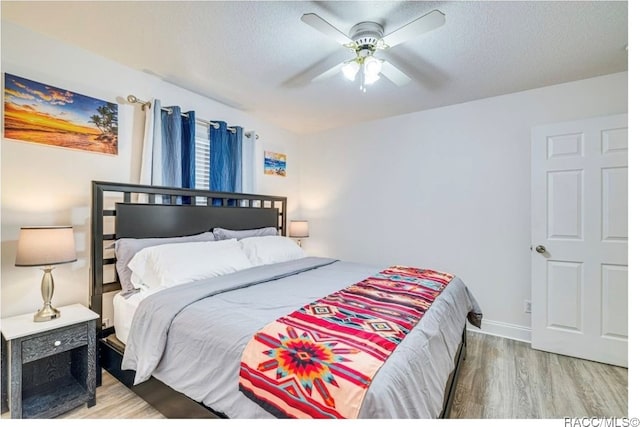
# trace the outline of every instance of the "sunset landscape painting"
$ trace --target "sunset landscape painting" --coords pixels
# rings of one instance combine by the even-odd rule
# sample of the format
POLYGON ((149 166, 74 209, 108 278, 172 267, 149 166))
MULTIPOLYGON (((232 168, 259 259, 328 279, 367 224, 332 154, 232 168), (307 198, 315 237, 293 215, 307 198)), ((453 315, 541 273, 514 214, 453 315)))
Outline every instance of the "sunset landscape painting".
POLYGON ((5 73, 4 100, 4 137, 16 140, 115 155, 118 151, 118 117, 116 104, 5 73))

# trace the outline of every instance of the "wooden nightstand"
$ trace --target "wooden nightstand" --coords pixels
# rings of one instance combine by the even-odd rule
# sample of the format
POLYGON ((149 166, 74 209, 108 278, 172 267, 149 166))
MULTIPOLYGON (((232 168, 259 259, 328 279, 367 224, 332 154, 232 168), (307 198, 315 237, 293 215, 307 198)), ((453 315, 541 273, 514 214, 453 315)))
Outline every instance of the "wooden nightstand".
POLYGON ((96 319, 100 316, 79 303, 59 308, 61 314, 59 318, 45 322, 33 322, 33 313, 2 319, 0 325, 3 337, 8 344, 10 375, 10 409, 12 418, 52 418, 85 403, 90 407, 95 405, 96 377, 96 319))

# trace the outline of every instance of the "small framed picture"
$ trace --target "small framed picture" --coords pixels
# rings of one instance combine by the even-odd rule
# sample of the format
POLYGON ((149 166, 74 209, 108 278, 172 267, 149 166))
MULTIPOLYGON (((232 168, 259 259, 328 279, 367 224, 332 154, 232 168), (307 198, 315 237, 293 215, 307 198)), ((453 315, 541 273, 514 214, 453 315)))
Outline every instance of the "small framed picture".
POLYGON ((279 153, 268 151, 264 151, 264 173, 267 175, 275 175, 285 177, 286 175, 286 154, 279 153))

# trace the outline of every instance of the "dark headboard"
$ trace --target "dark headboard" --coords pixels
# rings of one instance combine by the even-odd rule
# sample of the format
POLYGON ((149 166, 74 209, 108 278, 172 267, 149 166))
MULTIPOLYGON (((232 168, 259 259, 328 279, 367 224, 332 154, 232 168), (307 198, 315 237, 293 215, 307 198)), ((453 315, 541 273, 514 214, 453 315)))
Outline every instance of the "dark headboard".
POLYGON ((115 229, 116 239, 128 237, 135 238, 170 237, 193 235, 218 227, 235 230, 239 230, 278 226, 279 209, 275 208, 266 208, 256 207, 252 208, 197 206, 189 205, 164 205, 116 203, 115 229))
MULTIPOLYGON (((90 308, 102 317, 103 294, 121 289, 114 266, 115 258, 112 247, 116 239, 126 237, 140 238, 157 237, 173 237, 197 234, 217 227, 238 230, 267 227, 276 227, 281 235, 286 235, 286 197, 209 191, 93 181, 92 186, 91 237, 91 293, 90 308), (115 279, 105 283, 106 269, 111 269, 110 275, 115 279)), ((97 325, 100 333, 102 323, 101 318, 97 325)))

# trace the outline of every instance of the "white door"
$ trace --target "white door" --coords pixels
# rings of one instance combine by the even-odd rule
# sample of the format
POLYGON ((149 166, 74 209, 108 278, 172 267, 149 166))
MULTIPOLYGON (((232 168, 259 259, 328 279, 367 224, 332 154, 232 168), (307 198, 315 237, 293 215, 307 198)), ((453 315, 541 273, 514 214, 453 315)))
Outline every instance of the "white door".
POLYGON ((628 258, 628 143, 627 114, 535 127, 532 134, 532 348, 622 366, 628 366, 628 289, 627 280, 628 258))

